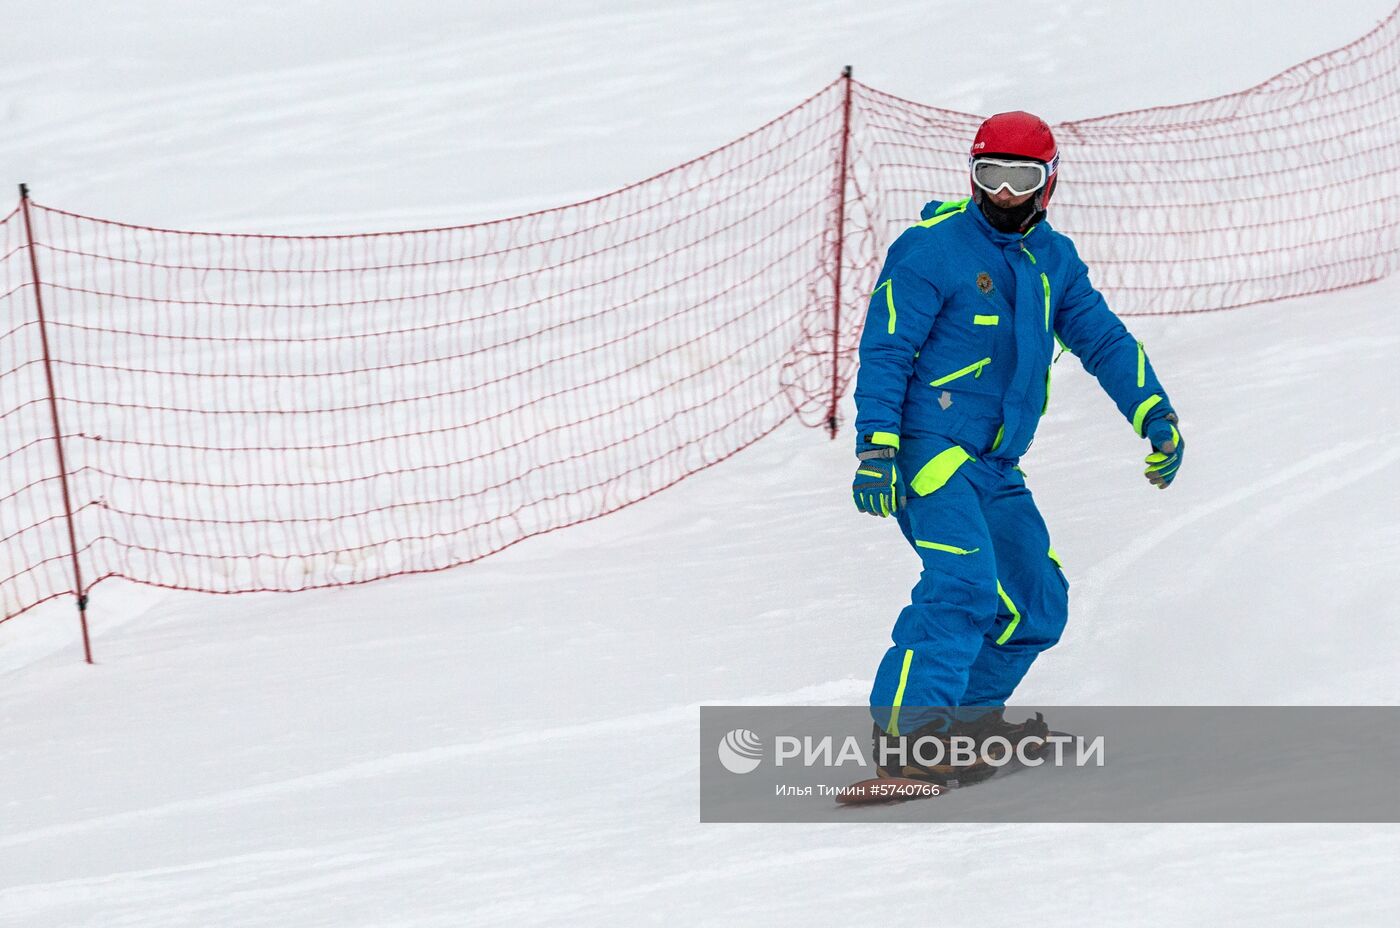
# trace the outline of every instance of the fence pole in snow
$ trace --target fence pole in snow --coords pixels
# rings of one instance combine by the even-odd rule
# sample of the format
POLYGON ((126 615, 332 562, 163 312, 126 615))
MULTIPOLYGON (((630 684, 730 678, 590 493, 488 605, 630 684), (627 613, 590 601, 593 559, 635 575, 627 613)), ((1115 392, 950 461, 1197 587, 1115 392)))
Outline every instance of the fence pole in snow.
POLYGON ((830 437, 835 440, 838 429, 837 412, 839 400, 840 333, 846 194, 848 183, 848 167, 852 81, 852 66, 844 66, 842 74, 843 88, 843 103, 840 153, 836 195, 837 203, 835 222, 835 259, 833 277, 833 318, 831 376, 831 396, 827 420, 830 437))
POLYGON ((87 598, 83 590, 66 464, 56 400, 56 395, 46 323, 41 291, 41 283, 33 233, 28 189, 26 184, 20 184, 19 189, 31 269, 35 307, 37 313, 54 439, 57 456, 58 471, 67 523, 74 579, 74 591, 77 601, 86 663, 93 664, 92 652, 86 616, 87 598))

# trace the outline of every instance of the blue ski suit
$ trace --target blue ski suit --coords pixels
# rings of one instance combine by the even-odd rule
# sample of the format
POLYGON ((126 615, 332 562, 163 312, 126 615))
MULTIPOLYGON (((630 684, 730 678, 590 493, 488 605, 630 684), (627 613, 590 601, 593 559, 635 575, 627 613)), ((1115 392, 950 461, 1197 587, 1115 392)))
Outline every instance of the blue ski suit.
POLYGON ((1095 377, 1139 435, 1173 409, 1144 352, 1092 284, 1071 240, 1042 221, 1023 234, 1000 232, 991 226, 976 206, 962 201, 928 203, 921 222, 904 232, 891 247, 869 306, 860 344, 860 366, 855 389, 857 435, 864 443, 897 447, 896 463, 908 502, 896 514, 901 529, 923 564, 920 578, 892 630, 893 645, 880 663, 871 694, 872 715, 893 736, 946 717, 926 707, 1003 706, 1038 654, 1058 641, 1068 616, 1068 583, 1017 461, 1030 445, 1049 400, 1049 374, 1057 339, 1095 377))

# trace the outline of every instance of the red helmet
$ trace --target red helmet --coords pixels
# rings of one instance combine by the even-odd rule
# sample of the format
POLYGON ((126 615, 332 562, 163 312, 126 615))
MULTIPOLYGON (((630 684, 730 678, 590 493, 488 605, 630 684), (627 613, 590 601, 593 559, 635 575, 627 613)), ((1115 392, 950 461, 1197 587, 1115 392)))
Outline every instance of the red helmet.
MULTIPOLYGON (((985 120, 977 131, 970 152, 971 157, 990 156, 1021 158, 1037 161, 1045 165, 1047 176, 1045 185, 1036 195, 1036 210, 1044 210, 1047 206, 1057 181, 1058 151, 1051 129, 1041 118, 1022 110, 994 115, 985 120)), ((973 197, 980 201, 980 190, 973 184, 973 197)))

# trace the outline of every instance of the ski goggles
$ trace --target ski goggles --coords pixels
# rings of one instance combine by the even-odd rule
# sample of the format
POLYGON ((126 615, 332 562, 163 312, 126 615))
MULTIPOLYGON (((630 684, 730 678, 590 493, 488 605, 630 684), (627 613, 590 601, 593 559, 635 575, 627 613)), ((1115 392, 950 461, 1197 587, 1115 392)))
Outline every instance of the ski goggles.
POLYGON ((988 193, 995 194, 1004 188, 1014 195, 1019 196, 1035 192, 1045 185, 1049 172, 1046 165, 1038 161, 1016 160, 987 157, 973 157, 970 161, 972 179, 976 186, 988 193))

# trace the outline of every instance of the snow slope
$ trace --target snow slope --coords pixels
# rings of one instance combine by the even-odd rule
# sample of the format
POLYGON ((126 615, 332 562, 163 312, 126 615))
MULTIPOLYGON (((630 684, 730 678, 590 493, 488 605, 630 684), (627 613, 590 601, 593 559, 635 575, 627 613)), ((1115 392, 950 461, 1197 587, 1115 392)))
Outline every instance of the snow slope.
MULTIPOLYGON (((71 603, 51 604, 0 627, 0 924, 30 926, 448 926, 502 924, 831 924, 892 923, 1104 925, 1392 925, 1398 918, 1396 826, 700 826, 696 820, 696 718, 701 703, 859 703, 917 565, 890 524, 857 516, 848 504, 849 444, 793 425, 727 462, 616 516, 533 540, 473 567, 346 590, 283 596, 202 597, 103 584, 93 597, 98 667, 79 663, 71 603)), ((623 3, 609 4, 354 5, 134 3, 120 12, 62 3, 26 12, 26 32, 0 38, 0 176, 31 182, 42 201, 86 212, 175 226, 279 229, 392 227, 492 215, 596 193, 723 142, 802 98, 850 62, 867 83, 914 98, 983 111, 1025 106, 1062 119, 1231 91, 1362 33, 1388 11, 1388 0, 1333 6, 1276 2, 1261 22, 1243 0, 1168 5, 1028 2, 1028 28, 971 32, 986 4, 893 2, 865 12, 837 4, 623 3), (1248 43, 1214 23, 1256 22, 1248 43)), ((1182 410, 1189 447, 1181 480, 1164 494, 1141 482, 1141 445, 1071 357, 1058 365, 1051 413, 1025 466, 1073 585, 1071 628, 1017 694, 1027 703, 1394 704, 1400 701, 1400 626, 1389 590, 1400 569, 1400 500, 1384 482, 1397 466, 1399 280, 1343 293, 1204 317, 1132 320, 1182 410)))

